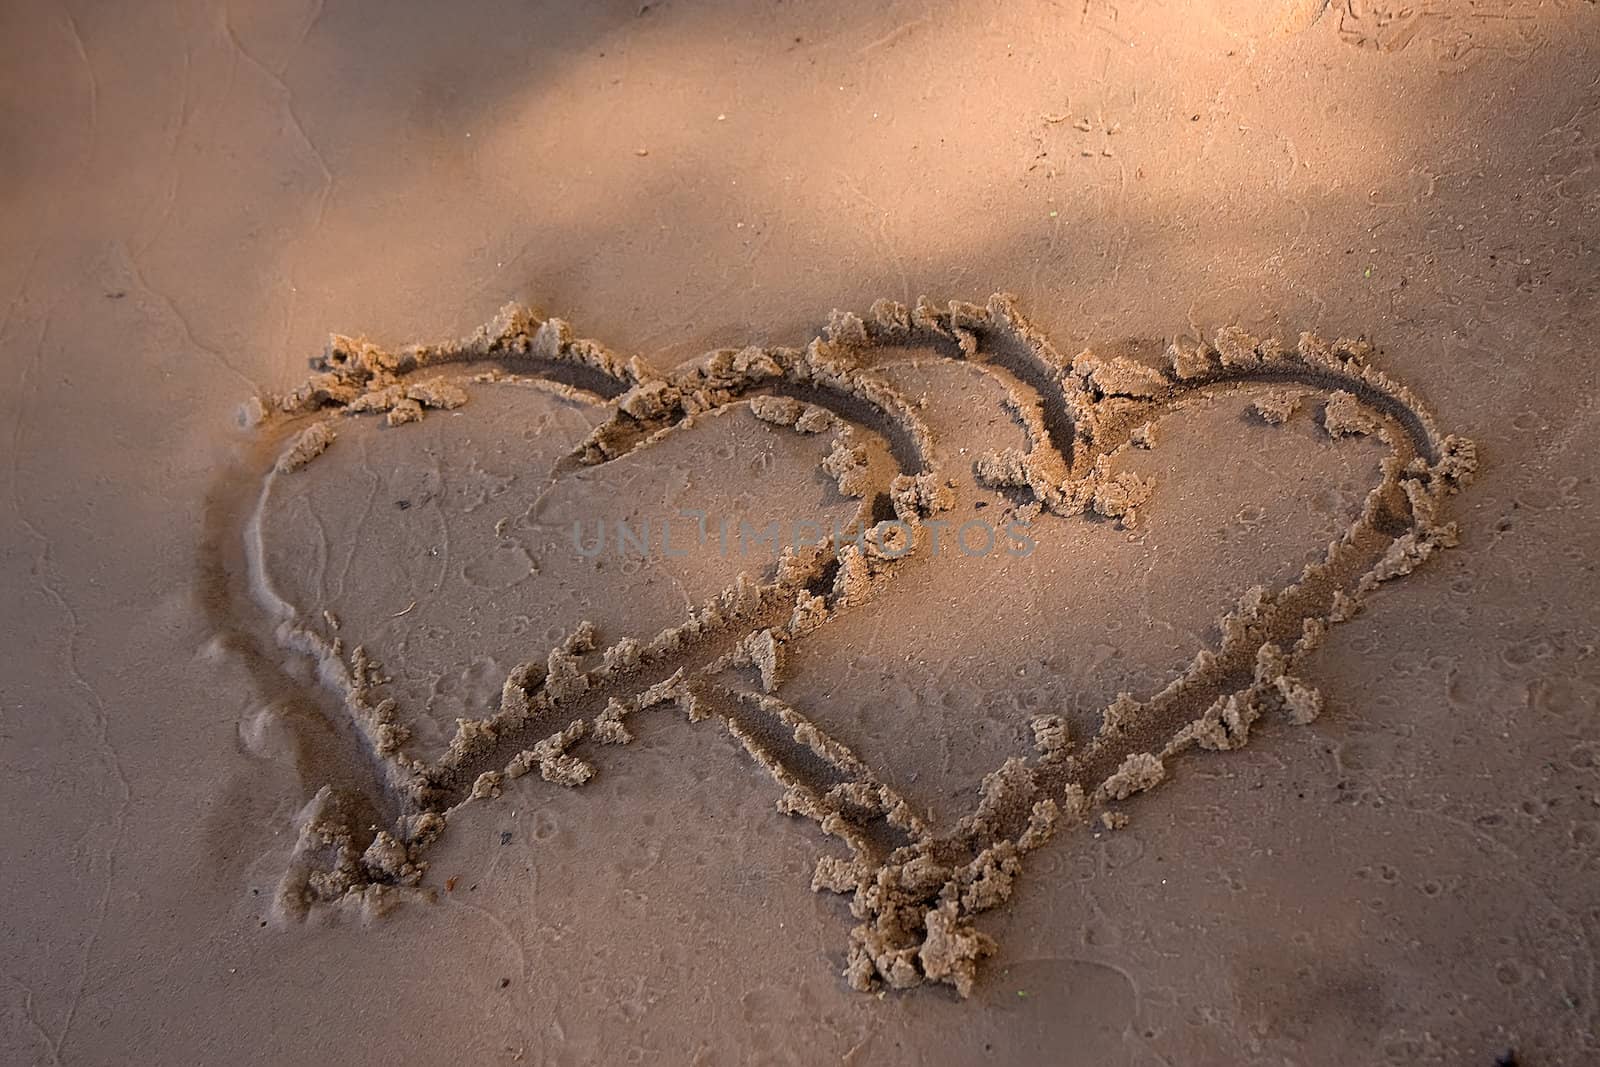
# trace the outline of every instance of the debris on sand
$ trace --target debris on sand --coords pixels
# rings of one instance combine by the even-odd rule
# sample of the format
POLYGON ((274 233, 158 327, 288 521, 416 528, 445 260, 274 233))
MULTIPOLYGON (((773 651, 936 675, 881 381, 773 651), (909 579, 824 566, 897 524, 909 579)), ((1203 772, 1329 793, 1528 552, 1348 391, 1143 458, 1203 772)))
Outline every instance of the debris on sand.
POLYGON ((294 439, 291 445, 279 458, 276 464, 276 471, 285 474, 300 470, 325 451, 333 442, 337 435, 328 421, 319 421, 301 431, 294 439))
POLYGON ((1272 425, 1281 425, 1297 410, 1301 398, 1299 392, 1283 389, 1274 389, 1259 396, 1252 403, 1253 410, 1262 420, 1272 425))

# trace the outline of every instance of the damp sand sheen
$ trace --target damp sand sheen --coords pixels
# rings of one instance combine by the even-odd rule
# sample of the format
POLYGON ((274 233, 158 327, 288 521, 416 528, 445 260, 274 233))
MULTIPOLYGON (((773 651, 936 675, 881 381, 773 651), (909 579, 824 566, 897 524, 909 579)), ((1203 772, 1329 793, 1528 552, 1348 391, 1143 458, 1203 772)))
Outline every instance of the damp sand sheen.
MULTIPOLYGON (((628 772, 628 747, 645 715, 721 731, 771 776, 777 811, 815 827, 814 890, 838 895, 845 979, 859 991, 943 983, 969 995, 995 947, 979 916, 1006 903, 1036 850, 1073 848, 1073 829, 1115 830, 1137 811, 1125 802, 1169 779, 1187 753, 1238 749, 1258 726, 1311 724, 1324 707, 1307 662, 1331 625, 1356 619, 1366 599, 1456 542, 1448 507, 1477 467, 1472 442, 1444 432, 1364 341, 1262 340, 1233 327, 1144 356, 1062 355, 1007 296, 981 304, 879 301, 864 315, 837 312, 807 346, 715 350, 666 374, 514 305, 466 340, 389 349, 336 334, 301 388, 246 405, 270 454, 238 516, 243 578, 233 607, 273 650, 273 663, 327 719, 302 762, 327 778, 300 814, 273 907, 280 924, 425 905, 447 886, 429 866, 430 847, 479 807, 628 772), (941 735, 941 720, 901 717, 902 745, 874 743, 860 720, 836 714, 814 674, 831 640, 850 654, 873 611, 911 617, 952 643, 1006 639, 967 632, 947 590, 969 587, 965 603, 1009 596, 1004 607, 1082 647, 1126 603, 1146 624, 1101 639, 1138 650, 1158 603, 1195 613, 1190 623, 1164 624, 1180 659, 1152 665, 1121 691, 1093 695, 1115 672, 1091 671, 1071 707, 1030 706, 984 737, 941 735), (628 518, 641 526, 714 511, 763 524, 806 520, 831 533, 762 558, 692 548, 682 557, 631 561, 577 551, 572 527, 628 518), (1210 529, 1164 538, 1226 489, 1207 475, 1231 464, 1256 468, 1294 547, 1258 566, 1215 562, 1210 529), (980 517, 989 530, 1016 523, 1038 547, 1037 559, 937 551, 936 539, 980 517), (952 807, 928 800, 923 753, 936 748, 977 776, 952 807), (1203 582, 1154 584, 1154 553, 1214 560, 1203 582), (1096 543, 1135 553, 1133 565, 1087 569, 1073 551, 1096 543), (404 463, 408 447, 436 466, 404 463)), ((1269 525, 1268 509, 1247 504, 1247 523, 1269 525)))

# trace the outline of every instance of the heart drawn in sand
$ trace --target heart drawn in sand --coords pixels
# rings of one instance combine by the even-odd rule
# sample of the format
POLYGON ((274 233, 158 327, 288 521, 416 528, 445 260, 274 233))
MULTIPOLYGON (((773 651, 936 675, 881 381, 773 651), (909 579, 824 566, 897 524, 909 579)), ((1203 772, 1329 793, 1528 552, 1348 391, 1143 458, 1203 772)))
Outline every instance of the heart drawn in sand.
MULTIPOLYGON (((856 989, 944 982, 967 994, 992 943, 973 918, 1007 900, 1028 856, 1074 821, 1121 818, 1107 806, 1158 784, 1181 752, 1238 748, 1263 715, 1309 723, 1322 708, 1318 691, 1297 673, 1330 624, 1347 620, 1381 583, 1406 574, 1456 537, 1443 508, 1476 467, 1472 442, 1441 434, 1415 397, 1371 364, 1369 346, 1302 335, 1292 348, 1226 328, 1211 342, 1172 344, 1160 364, 1084 353, 1064 359, 1005 296, 982 305, 878 302, 865 317, 839 312, 807 346, 716 350, 665 375, 513 305, 468 340, 393 351, 336 335, 304 386, 257 409, 287 439, 245 528, 253 594, 284 657, 306 665, 355 771, 324 787, 307 807, 276 904, 285 918, 351 902, 378 911, 410 895, 428 896, 427 850, 445 831, 527 774, 570 787, 625 759, 634 716, 667 711, 721 724, 780 785, 779 810, 809 820, 843 848, 818 860, 812 886, 851 897, 846 977, 856 989), (960 567, 1020 566, 1074 529, 1136 530, 1183 517, 1175 501, 1203 499, 1205 486, 1140 476, 1136 459, 1182 418, 1237 408, 1259 432, 1367 442, 1377 462, 1338 529, 1275 584, 1244 587, 1158 687, 1101 703, 1090 730, 1049 708, 1031 709, 1027 744, 989 768, 965 813, 944 820, 908 800, 891 760, 856 743, 822 707, 790 703, 784 685, 809 649, 902 589, 931 590, 960 567), (985 383, 918 397, 901 387, 908 350, 985 383), (506 411, 523 429, 513 458, 471 433, 475 409, 506 411), (442 421, 460 419, 416 450, 428 463, 396 464, 388 449, 442 421), (517 470, 537 480, 538 497, 500 508, 517 470), (674 596, 630 597, 658 572, 674 596), (377 587, 413 591, 384 604, 360 593, 377 587), (447 583, 465 584, 472 596, 430 597, 447 583), (634 553, 605 554, 630 532, 634 553), (592 621, 603 599, 614 618, 592 621)), ((1069 612, 1084 582, 1044 590, 1039 569, 1029 588, 1069 612)), ((1204 443, 1184 450, 1203 477, 1204 443)))

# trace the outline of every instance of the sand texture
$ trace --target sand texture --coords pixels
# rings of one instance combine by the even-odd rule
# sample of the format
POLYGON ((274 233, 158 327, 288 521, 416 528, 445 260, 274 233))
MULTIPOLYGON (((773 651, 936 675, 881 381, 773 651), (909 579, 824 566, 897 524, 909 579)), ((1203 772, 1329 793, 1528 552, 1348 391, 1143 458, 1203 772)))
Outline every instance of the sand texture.
POLYGON ((936 6, 677 4, 604 5, 186 5, 157 9, 16 6, 5 13, 0 302, 4 655, 0 669, 7 910, 0 1062, 1443 1064, 1582 1064, 1600 1059, 1600 691, 1595 338, 1600 324, 1600 16, 1588 2, 936 6))
MULTIPOLYGON (((1066 360, 1006 295, 981 304, 877 301, 865 317, 839 311, 807 346, 717 350, 661 376, 514 304, 465 341, 390 351, 335 336, 307 382, 263 407, 319 419, 290 437, 243 529, 253 596, 282 651, 305 657, 358 770, 356 788, 319 790, 273 898, 280 919, 431 894, 428 857, 446 829, 535 769, 546 783, 579 787, 613 764, 596 747, 631 743, 639 716, 661 710, 721 725, 775 781, 779 811, 808 820, 845 851, 823 853, 811 885, 852 897, 845 979, 858 991, 944 982, 969 997, 995 943, 972 919, 1009 901, 1027 855, 1102 805, 1150 790, 1166 779, 1165 760, 1191 749, 1239 749, 1263 715, 1308 725, 1322 709, 1319 691, 1292 672, 1378 588, 1459 540, 1446 511, 1478 471, 1475 444, 1440 431, 1412 393, 1370 362, 1369 345, 1302 334, 1293 347, 1224 327, 1213 342, 1175 342, 1157 366, 1085 352, 1066 360), (1192 422, 1202 423, 1194 449, 1246 455, 1254 449, 1206 417, 1270 386, 1264 405, 1276 412, 1285 381, 1325 395, 1323 417, 1310 438, 1262 441, 1268 451, 1346 451, 1326 442, 1370 434, 1385 444, 1361 503, 1335 522, 1323 553, 1291 549, 1285 564, 1307 561, 1280 586, 1241 585, 1242 568, 1211 563, 1180 503, 1156 512, 1165 527, 1189 527, 1183 566, 1223 574, 1228 599, 1187 662, 1141 698, 1125 691, 1097 712, 1079 751, 1063 719, 981 775, 960 815, 943 822, 896 784, 917 765, 886 767, 842 741, 826 700, 798 708, 781 696, 790 662, 826 640, 835 617, 865 616, 893 584, 914 586, 896 607, 903 619, 935 602, 961 559, 981 571, 985 598, 1014 603, 1048 582, 1036 547, 1067 519, 1133 530, 1158 481, 1118 465, 1135 441, 1160 465, 1192 422), (966 471, 925 412, 970 425, 974 388, 945 387, 939 405, 895 387, 894 369, 929 370, 947 360, 998 380, 1027 449, 983 450, 966 471), (470 395, 436 370, 492 361, 506 369, 478 376, 498 401, 440 437, 408 442, 389 421, 362 437, 359 467, 310 466, 333 442, 327 410, 357 421, 404 398, 451 410, 470 395), (587 434, 571 431, 540 493, 519 512, 507 499, 532 457, 494 434, 497 424, 562 426, 554 414, 572 406, 595 408, 587 434), (533 600, 547 619, 557 604, 611 619, 580 618, 548 649, 503 615, 505 602, 533 600), (603 377, 593 397, 528 389, 534 380, 561 383, 576 369, 603 377), (628 518, 561 518, 562 498, 627 510, 628 518), (807 543, 794 528, 851 499, 860 503, 807 543), (667 574, 683 607, 652 616, 650 584, 667 574), (352 528, 334 528, 365 480, 373 486, 352 528), (998 489, 1012 492, 990 516, 959 520, 998 489), (796 495, 816 474, 827 488, 808 509, 796 495), (334 484, 325 496, 302 490, 321 474, 334 484), (813 434, 827 426, 835 434, 821 459, 813 434), (724 436, 720 447, 693 447, 705 435, 724 436), (792 452, 811 444, 811 470, 792 452), (728 497, 743 475, 757 487, 728 497)), ((1149 612, 1160 552, 1148 546, 1106 554, 1111 580, 1093 596, 1149 612)), ((1196 472, 1167 466, 1166 479, 1246 482, 1215 459, 1196 472)), ((901 728, 936 742, 954 725, 929 716, 901 728)), ((1264 494, 1287 496, 1287 474, 1261 484, 1264 494)), ((959 620, 942 617, 936 629, 971 638, 959 620)), ((1304 480, 1317 461, 1299 457, 1290 467, 1304 480)), ((1088 590, 1064 593, 1066 611, 1088 590)))

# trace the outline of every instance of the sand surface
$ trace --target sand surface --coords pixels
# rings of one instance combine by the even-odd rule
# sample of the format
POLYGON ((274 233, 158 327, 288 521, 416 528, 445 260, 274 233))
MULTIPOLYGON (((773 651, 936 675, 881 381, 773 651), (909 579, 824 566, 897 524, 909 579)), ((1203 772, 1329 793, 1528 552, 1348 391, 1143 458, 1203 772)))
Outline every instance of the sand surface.
POLYGON ((1600 1057, 1600 654, 1595 339, 1600 322, 1600 22, 1591 2, 1016 4, 1008 6, 664 3, 615 5, 192 5, 130 10, 18 4, 0 13, 0 418, 5 466, 0 703, 6 910, 0 1062, 394 1062, 1582 1064, 1600 1057))

